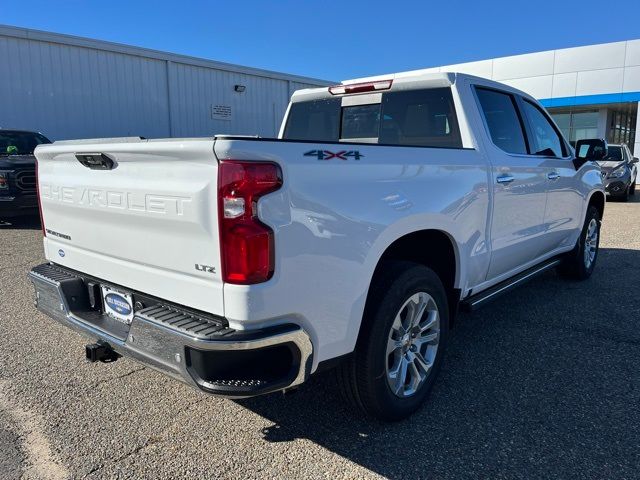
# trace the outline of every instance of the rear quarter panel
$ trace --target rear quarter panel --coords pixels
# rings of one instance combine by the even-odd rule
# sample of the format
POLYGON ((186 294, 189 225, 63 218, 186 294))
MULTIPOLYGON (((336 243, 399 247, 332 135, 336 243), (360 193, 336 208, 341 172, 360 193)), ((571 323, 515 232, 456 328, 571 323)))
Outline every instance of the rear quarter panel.
POLYGON ((487 166, 480 153, 473 149, 454 149, 376 146, 357 144, 322 144, 280 141, 217 139, 214 148, 218 159, 273 161, 281 165, 284 181, 282 189, 261 199, 259 205, 260 218, 275 230, 276 262, 274 277, 266 283, 250 286, 224 285, 225 313, 230 323, 238 328, 253 328, 261 324, 295 320, 310 333, 315 347, 314 364, 352 351, 355 345, 370 282, 378 260, 389 245, 406 234, 425 229, 438 229, 448 234, 455 244, 458 265, 456 285, 462 288, 468 283, 477 283, 485 276, 489 259, 486 236, 489 203, 487 166), (362 158, 346 157, 321 160, 305 153, 317 150, 336 151, 358 151, 362 158))

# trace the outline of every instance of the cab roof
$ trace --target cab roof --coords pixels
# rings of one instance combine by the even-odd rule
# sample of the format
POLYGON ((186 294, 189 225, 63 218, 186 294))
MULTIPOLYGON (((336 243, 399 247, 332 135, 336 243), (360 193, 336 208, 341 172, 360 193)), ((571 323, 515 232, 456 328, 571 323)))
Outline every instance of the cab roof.
MULTIPOLYGON (((410 90, 427 88, 450 87, 463 80, 468 80, 473 83, 508 91, 522 95, 528 98, 534 98, 526 93, 499 82, 467 74, 455 72, 435 72, 428 70, 412 71, 366 77, 341 81, 337 86, 347 86, 357 84, 383 82, 392 80, 391 88, 376 91, 387 91, 410 90)), ((296 102, 331 98, 335 98, 336 94, 331 94, 328 87, 297 90, 292 96, 291 101, 296 102)))

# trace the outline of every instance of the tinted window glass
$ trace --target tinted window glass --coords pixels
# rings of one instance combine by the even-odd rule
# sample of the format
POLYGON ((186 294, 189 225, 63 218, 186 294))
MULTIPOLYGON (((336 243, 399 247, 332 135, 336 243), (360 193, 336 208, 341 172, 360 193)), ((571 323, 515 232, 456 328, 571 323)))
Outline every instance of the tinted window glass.
POLYGON ((607 160, 621 161, 623 160, 623 156, 622 149, 620 146, 608 146, 608 149, 607 160))
POLYGON ((47 138, 40 134, 33 132, 11 131, 6 130, 4 131, 0 131, 0 155, 27 155, 32 154, 36 146, 40 144, 46 144, 51 143, 47 138))
POLYGON ((523 102, 524 113, 528 120, 533 138, 530 139, 532 153, 538 155, 563 157, 563 151, 562 142, 557 132, 544 113, 537 106, 526 100, 523 102))
POLYGON ((395 145, 448 147, 461 148, 462 144, 450 87, 432 89, 392 92, 383 94, 382 107, 382 122, 380 130, 379 143, 395 145))
POLYGON ((342 107, 342 116, 341 139, 371 139, 376 140, 378 137, 378 131, 380 123, 380 104, 374 104, 370 105, 362 105, 346 107, 342 107))
POLYGON ((501 149, 509 153, 522 154, 528 153, 520 120, 517 113, 514 100, 512 96, 508 94, 482 88, 477 88, 476 90, 481 106, 493 143, 501 149))
POLYGON ((284 138, 295 140, 305 140, 333 142, 338 140, 341 102, 340 98, 334 98, 330 99, 292 103, 284 133, 284 138))

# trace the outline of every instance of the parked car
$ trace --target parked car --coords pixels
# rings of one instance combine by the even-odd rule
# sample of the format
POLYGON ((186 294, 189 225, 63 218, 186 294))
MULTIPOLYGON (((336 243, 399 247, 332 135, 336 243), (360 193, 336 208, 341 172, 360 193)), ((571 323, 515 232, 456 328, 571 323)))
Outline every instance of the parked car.
POLYGON ((606 192, 612 197, 618 198, 624 201, 628 201, 630 196, 635 194, 638 158, 633 156, 627 145, 623 144, 609 144, 607 156, 603 161, 598 162, 601 167, 603 173, 606 192))
POLYGON ((37 145, 51 143, 47 138, 38 132, 0 129, 0 221, 18 216, 37 215, 38 211, 38 203, 36 193, 35 163, 34 150, 37 145))
POLYGON ((406 417, 420 406, 433 385, 459 307, 473 310, 547 269, 556 268, 564 276, 580 280, 590 277, 596 264, 605 194, 599 166, 585 157, 578 158, 542 106, 528 94, 496 82, 467 75, 443 73, 367 80, 295 92, 278 139, 226 136, 198 139, 111 139, 57 142, 36 148, 46 262, 30 271, 39 311, 97 341, 85 347, 88 360, 113 361, 123 354, 206 392, 237 398, 295 388, 316 371, 335 367, 344 397, 368 414, 388 421, 406 417))

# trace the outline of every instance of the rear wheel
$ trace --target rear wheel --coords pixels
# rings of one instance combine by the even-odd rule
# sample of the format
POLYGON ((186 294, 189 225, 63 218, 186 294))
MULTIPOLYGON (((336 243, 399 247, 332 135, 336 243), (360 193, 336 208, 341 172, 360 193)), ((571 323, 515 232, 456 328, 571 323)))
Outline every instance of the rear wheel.
POLYGON ((440 367, 447 339, 449 316, 445 290, 438 276, 429 268, 410 262, 394 262, 387 265, 372 286, 356 350, 350 359, 338 367, 337 375, 341 391, 348 401, 368 415, 382 420, 393 421, 405 418, 418 409, 428 395, 440 367))
POLYGON ((594 206, 590 206, 587 212, 584 225, 576 245, 573 250, 566 255, 558 269, 560 274, 568 278, 583 280, 589 278, 594 270, 599 250, 600 228, 601 223, 600 218, 600 213, 594 206))

